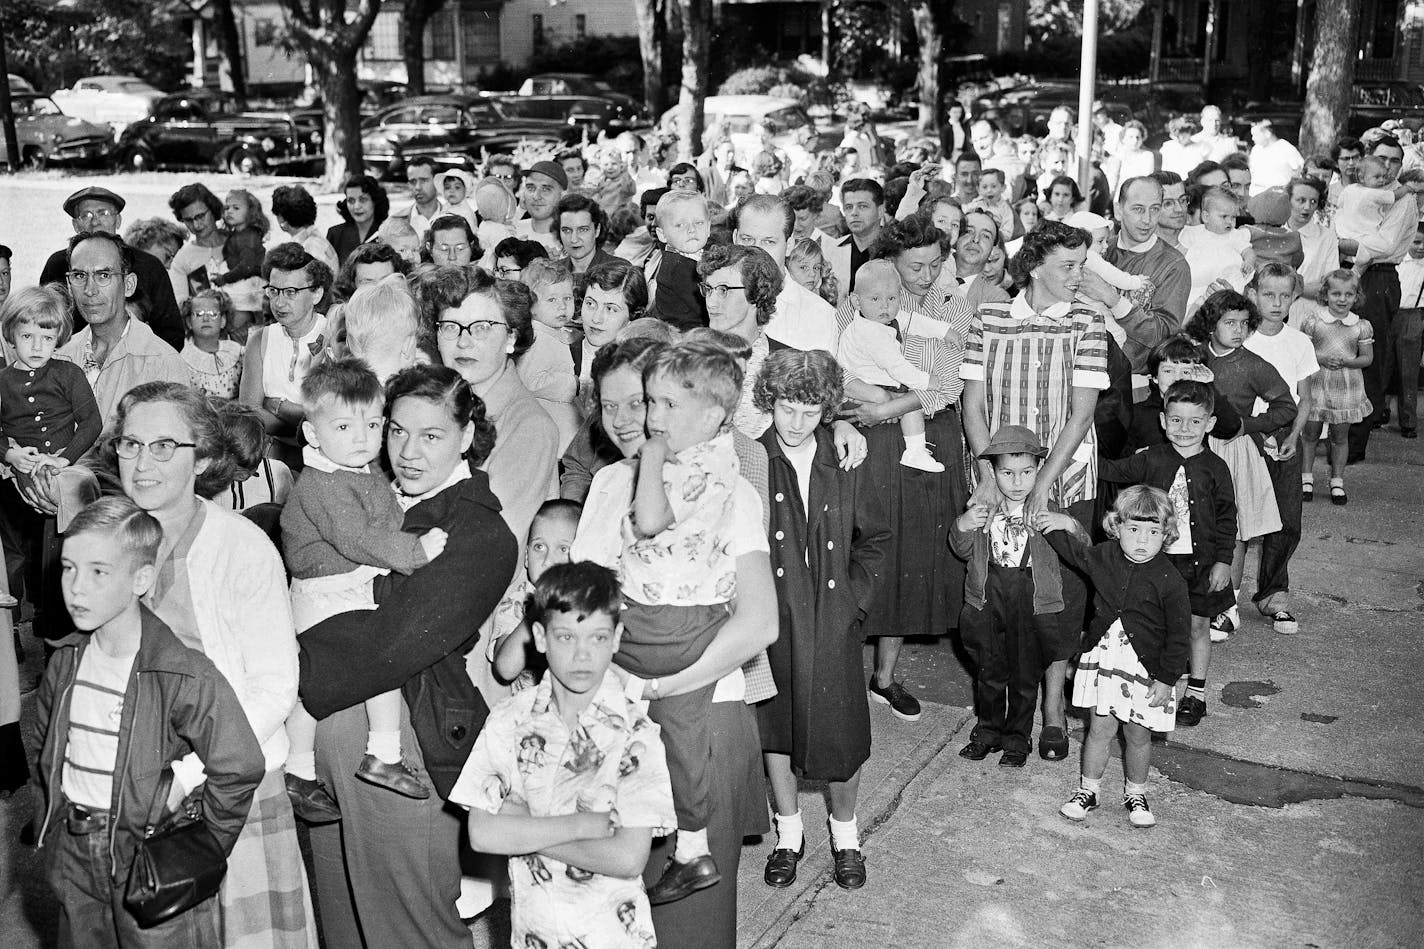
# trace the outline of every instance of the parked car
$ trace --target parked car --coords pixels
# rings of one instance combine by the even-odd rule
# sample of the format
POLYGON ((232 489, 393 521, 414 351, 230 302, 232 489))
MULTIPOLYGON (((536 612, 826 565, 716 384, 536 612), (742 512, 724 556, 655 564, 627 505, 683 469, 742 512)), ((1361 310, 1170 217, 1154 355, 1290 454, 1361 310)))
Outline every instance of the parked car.
MULTIPOLYGON (((100 163, 107 155, 114 144, 109 126, 96 124, 83 119, 63 114, 51 98, 31 93, 12 93, 17 138, 21 162, 32 167, 44 167, 53 163, 73 164, 100 163)), ((0 162, 8 162, 8 149, 3 127, 0 125, 0 162)))
MULTIPOLYGON (((752 157, 761 149, 759 126, 766 121, 773 127, 773 143, 781 147, 789 143, 802 128, 816 128, 809 115, 797 100, 766 95, 749 94, 743 95, 709 96, 704 100, 705 128, 710 130, 718 125, 730 137, 736 149, 739 162, 748 167, 752 157)), ((674 107, 663 114, 658 126, 666 132, 676 133, 678 108, 674 107)), ((813 150, 838 144, 842 138, 838 134, 830 136, 831 140, 814 144, 813 150)))
POLYGON ((70 90, 57 90, 51 98, 64 113, 98 123, 108 124, 118 130, 131 123, 139 121, 149 116, 164 93, 142 80, 132 76, 97 76, 79 79, 70 90))
POLYGON ((496 100, 461 94, 448 94, 412 98, 383 110, 363 121, 362 146, 367 165, 386 175, 396 174, 410 157, 429 156, 443 168, 469 167, 483 151, 511 151, 522 142, 560 147, 581 141, 582 128, 554 119, 506 116, 496 100))
POLYGON ((203 167, 238 173, 253 173, 315 163, 322 155, 321 129, 282 112, 238 112, 230 95, 203 90, 192 90, 160 98, 151 116, 126 128, 115 151, 117 165, 128 170, 144 170, 156 167, 203 167))
POLYGON ((518 119, 530 118, 558 121, 587 131, 594 138, 602 131, 612 135, 648 125, 640 112, 631 113, 612 100, 599 97, 564 95, 516 95, 495 97, 501 111, 507 118, 518 119))
MULTIPOLYGON (((1416 133, 1424 126, 1424 91, 1419 86, 1401 81, 1357 81, 1354 85, 1346 124, 1347 134, 1356 136, 1391 119, 1398 120, 1416 133)), ((1279 137, 1298 144, 1303 107, 1300 101, 1275 101, 1271 102, 1250 102, 1231 117, 1230 124, 1235 134, 1245 141, 1251 141, 1250 126, 1261 119, 1270 119, 1279 137)))
POLYGON ((7 76, 11 94, 35 93, 36 91, 32 84, 24 78, 10 72, 7 76))
POLYGON ((544 73, 527 78, 517 92, 522 96, 579 96, 605 99, 615 104, 617 113, 630 122, 641 120, 651 121, 643 102, 633 97, 616 91, 606 82, 589 74, 577 73, 544 73))
MULTIPOLYGON (((1066 106, 1077 116, 1079 100, 1077 83, 1045 81, 1024 84, 975 101, 973 111, 974 119, 983 118, 994 121, 1001 131, 1013 136, 1030 135, 1040 138, 1047 134, 1049 117, 1057 107, 1066 106)), ((1096 100, 1102 102, 1112 120, 1120 125, 1136 117, 1133 110, 1126 100, 1101 89, 1096 100)))

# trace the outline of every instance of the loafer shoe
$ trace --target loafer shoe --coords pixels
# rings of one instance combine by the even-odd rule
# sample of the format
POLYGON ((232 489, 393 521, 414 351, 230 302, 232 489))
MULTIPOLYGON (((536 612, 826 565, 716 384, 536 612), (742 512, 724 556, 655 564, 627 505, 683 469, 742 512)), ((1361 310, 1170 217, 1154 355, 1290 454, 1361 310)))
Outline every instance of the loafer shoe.
POLYGON ((866 881, 865 860, 861 851, 857 849, 836 850, 832 843, 833 861, 833 877, 836 884, 842 888, 850 890, 862 888, 866 881))
POLYGON ((959 756, 973 761, 983 760, 991 753, 1002 750, 1002 746, 998 744, 988 744, 974 740, 972 740, 959 751, 959 756))
POLYGON ((764 882, 771 887, 784 888, 795 882, 799 863, 804 856, 805 848, 804 838, 801 847, 795 851, 784 848, 777 848, 768 856, 764 873, 764 882))
POLYGON ((404 796, 415 799, 428 799, 431 791, 408 766, 403 762, 393 764, 382 761, 369 753, 363 757, 355 773, 357 778, 368 783, 386 788, 404 796))
POLYGON ((1069 751, 1069 740, 1064 729, 1057 726, 1044 726, 1040 729, 1038 748, 1039 754, 1044 760, 1057 761, 1066 759, 1069 751))
POLYGON ((1176 725, 1191 727, 1198 725, 1202 718, 1206 713, 1206 702, 1191 695, 1185 695, 1178 706, 1176 714, 1176 725))
POLYGON ((342 814, 336 801, 325 785, 320 780, 309 780, 287 773, 285 777, 286 790, 295 815, 300 819, 311 824, 324 824, 341 820, 342 814))
POLYGON ((711 887, 720 882, 721 876, 711 855, 704 855, 684 864, 671 859, 662 875, 654 886, 647 891, 650 903, 660 905, 680 900, 699 890, 711 887))
POLYGON ((872 699, 881 704, 888 705, 894 715, 907 722, 915 722, 921 718, 921 705, 898 680, 883 688, 879 687, 872 676, 868 691, 872 699))
POLYGON ((999 761, 1000 768, 1023 768, 1026 764, 1028 753, 1023 751, 1005 751, 1002 755, 999 761))

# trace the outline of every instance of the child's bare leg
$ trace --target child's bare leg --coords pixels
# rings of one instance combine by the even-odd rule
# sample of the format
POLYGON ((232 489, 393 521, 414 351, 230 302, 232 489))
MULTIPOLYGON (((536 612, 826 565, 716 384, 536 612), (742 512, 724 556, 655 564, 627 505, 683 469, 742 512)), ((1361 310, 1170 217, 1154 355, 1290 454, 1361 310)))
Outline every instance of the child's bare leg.
POLYGON ((828 824, 834 851, 861 850, 857 820, 855 812, 861 773, 858 769, 855 774, 845 782, 829 782, 829 797, 830 811, 828 824))
POLYGON ((1313 480, 1313 471, 1316 455, 1318 441, 1322 433, 1322 422, 1308 422, 1303 429, 1301 436, 1301 464, 1303 479, 1308 482, 1313 480))
POLYGON ((287 772, 305 780, 315 780, 314 748, 317 722, 298 701, 286 721, 286 731, 290 746, 286 763, 287 772))
POLYGON ((1069 660, 1054 660, 1048 667, 1043 678, 1043 720, 1046 727, 1066 728, 1065 685, 1069 660))
POLYGON ((1345 424, 1332 424, 1329 436, 1329 451, 1330 473, 1332 485, 1338 481, 1342 483, 1344 477, 1349 447, 1348 441, 1349 425, 1345 424))
POLYGON ((1125 746, 1124 761, 1124 769, 1126 780, 1133 784, 1141 785, 1147 783, 1151 754, 1151 731, 1142 725, 1134 723, 1123 723, 1122 727, 1125 746))
POLYGON ((1095 783, 1100 781, 1105 771, 1111 744, 1117 733, 1119 722, 1113 716, 1096 711, 1089 725, 1088 733, 1083 744, 1081 774, 1085 781, 1090 780, 1095 783))
MULTIPOLYGON (((804 840, 804 826, 798 798, 798 782, 792 770, 789 754, 767 752, 763 756, 772 794, 777 841, 776 848, 797 852, 801 850, 804 840)), ((768 882, 777 886, 788 885, 794 878, 794 866, 785 869, 790 873, 785 882, 773 878, 772 867, 767 870, 768 882)))
POLYGON ((1233 609, 1239 597, 1239 592, 1244 575, 1244 569, 1247 547, 1247 542, 1238 539, 1234 545, 1233 558, 1230 571, 1233 594, 1233 609))
POLYGON ((924 418, 922 413, 918 411, 910 411, 899 417, 899 425, 908 445, 913 437, 923 439, 925 432, 924 418))
POLYGON ((1190 663, 1190 678, 1205 681, 1208 673, 1211 647, 1209 618, 1192 615, 1191 620, 1190 663))
POLYGON ((917 409, 900 416, 899 422, 906 447, 901 459, 902 465, 932 472, 941 472, 945 467, 933 457, 928 448, 925 437, 925 426, 923 414, 917 409))

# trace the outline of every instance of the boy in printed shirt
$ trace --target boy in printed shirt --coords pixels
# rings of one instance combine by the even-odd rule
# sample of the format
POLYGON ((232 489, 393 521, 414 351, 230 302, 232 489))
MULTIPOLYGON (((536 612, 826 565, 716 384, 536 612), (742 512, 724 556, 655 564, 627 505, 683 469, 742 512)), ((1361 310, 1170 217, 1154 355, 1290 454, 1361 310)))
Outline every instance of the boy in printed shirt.
MULTIPOLYGON (((640 452, 631 509, 619 522, 620 549, 617 564, 626 599, 623 638, 616 660, 619 666, 643 682, 643 697, 650 700, 649 715, 662 727, 677 814, 678 835, 672 861, 648 895, 653 904, 675 901, 721 880, 707 842, 709 802, 708 721, 715 683, 678 696, 661 696, 660 679, 686 669, 699 658, 729 617, 728 607, 736 592, 735 560, 729 553, 736 510, 734 496, 741 475, 729 425, 742 395, 743 368, 733 355, 713 344, 683 341, 660 352, 644 370, 649 438, 640 452)), ((572 557, 579 560, 586 541, 581 536, 573 547, 572 557)))
MULTIPOLYGON (((38 841, 47 854, 47 876, 61 905, 59 946, 213 948, 220 945, 216 900, 210 899, 152 928, 143 928, 122 906, 124 887, 146 824, 160 821, 154 803, 163 770, 192 752, 202 758, 205 780, 196 792, 200 815, 229 854, 245 824, 255 791, 265 772, 264 756, 231 685, 204 654, 182 645, 172 630, 139 603, 153 583, 162 530, 157 521, 125 497, 107 497, 81 510, 69 524, 62 550, 62 595, 79 633, 57 644, 38 694, 38 715, 45 811, 38 841)), ((171 791, 163 815, 179 806, 171 791)))
POLYGON ((513 895, 511 945, 520 949, 531 946, 583 946, 604 949, 648 949, 656 944, 649 906, 640 878, 654 837, 667 833, 676 822, 659 728, 625 692, 609 665, 620 640, 622 596, 613 571, 587 561, 551 566, 537 582, 526 613, 536 648, 547 658, 548 670, 538 687, 517 693, 492 709, 449 799, 469 809, 467 826, 472 847, 481 852, 509 854, 513 895))

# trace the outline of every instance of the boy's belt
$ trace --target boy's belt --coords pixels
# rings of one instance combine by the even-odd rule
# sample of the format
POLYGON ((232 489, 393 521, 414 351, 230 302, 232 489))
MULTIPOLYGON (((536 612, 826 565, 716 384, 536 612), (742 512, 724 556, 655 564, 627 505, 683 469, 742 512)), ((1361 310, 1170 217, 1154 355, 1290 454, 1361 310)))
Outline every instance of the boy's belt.
POLYGON ((65 810, 66 828, 70 834, 76 836, 83 836, 103 831, 108 827, 109 819, 109 812, 91 811, 76 804, 70 803, 65 810))

